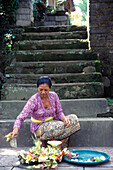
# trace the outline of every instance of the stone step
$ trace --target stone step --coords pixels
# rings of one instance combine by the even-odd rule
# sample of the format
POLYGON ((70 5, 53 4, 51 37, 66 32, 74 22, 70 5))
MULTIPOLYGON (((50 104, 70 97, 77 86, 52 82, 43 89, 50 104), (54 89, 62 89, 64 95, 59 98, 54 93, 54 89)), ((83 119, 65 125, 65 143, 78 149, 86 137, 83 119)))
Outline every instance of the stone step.
POLYGON ((82 61, 49 61, 31 62, 17 62, 11 63, 11 65, 7 67, 6 68, 6 73, 9 74, 15 73, 18 74, 50 74, 67 73, 83 73, 87 72, 90 73, 98 71, 99 73, 99 66, 98 62, 94 61, 95 60, 86 61, 80 60, 82 61))
POLYGON ((39 33, 35 32, 24 33, 17 35, 16 40, 16 41, 21 40, 47 40, 51 39, 49 40, 54 39, 87 39, 87 32, 85 31, 75 31, 71 32, 45 32, 41 33, 43 32, 39 33))
POLYGON ((62 25, 60 26, 46 26, 32 27, 34 26, 30 27, 26 27, 24 28, 25 32, 60 32, 58 31, 63 32, 80 31, 87 31, 87 27, 83 26, 68 25, 62 25))
MULTIPOLYGON (((88 82, 84 83, 69 83, 57 84, 53 84, 52 89, 58 94, 60 99, 67 99, 84 98, 99 98, 104 96, 104 87, 103 83, 97 82, 88 82)), ((37 92, 36 84, 8 84, 6 83, 2 92, 2 99, 11 100, 27 100, 31 96, 37 92)))
POLYGON ((52 50, 31 50, 21 51, 23 50, 19 51, 15 51, 15 53, 13 57, 16 58, 16 61, 30 62, 30 61, 34 62, 33 61, 37 62, 35 61, 57 61, 74 60, 96 60, 97 58, 97 54, 91 51, 92 50, 78 49, 64 49, 54 50, 50 49, 52 50))
MULTIPOLYGON (((69 146, 74 147, 113 147, 113 125, 113 118, 79 118, 79 120, 81 127, 80 131, 74 134, 70 137, 69 146)), ((22 147, 33 146, 32 135, 30 132, 30 125, 29 127, 30 121, 28 120, 26 120, 23 124, 20 130, 18 138, 18 147, 22 147), (24 136, 24 141, 23 138, 23 134, 24 136)), ((10 143, 5 142, 5 140, 4 136, 8 133, 12 131, 14 120, 10 120, 9 119, 5 120, 0 120, 1 133, 0 138, 1 143, 0 147, 10 147, 9 144, 10 143)))
MULTIPOLYGON (((70 83, 85 82, 102 82, 102 78, 101 73, 96 73, 97 72, 93 73, 84 73, 86 74, 78 73, 72 73, 56 74, 47 74, 50 78, 51 76, 52 81, 54 84, 57 83, 70 83)), ((8 84, 13 83, 11 84, 15 83, 24 84, 30 84, 28 83, 34 84, 36 83, 38 78, 41 76, 45 76, 45 74, 8 74, 6 75, 7 79, 7 82, 8 84)))
POLYGON ((61 40, 38 40, 40 41, 36 40, 28 40, 15 42, 15 48, 18 50, 40 50, 55 49, 71 49, 69 48, 74 49, 88 49, 88 41, 86 40, 80 40, 68 39, 68 40, 63 39, 61 40))
MULTIPOLYGON (((99 114, 107 113, 108 109, 109 109, 107 101, 105 98, 92 98, 90 99, 86 98, 84 99, 70 99, 60 100, 62 106, 63 112, 66 114, 64 115, 72 114, 76 114, 79 118, 84 117, 97 117, 98 113, 99 114)), ((23 100, 4 100, 0 101, 0 119, 15 119, 20 112, 21 112, 27 101, 23 100)))

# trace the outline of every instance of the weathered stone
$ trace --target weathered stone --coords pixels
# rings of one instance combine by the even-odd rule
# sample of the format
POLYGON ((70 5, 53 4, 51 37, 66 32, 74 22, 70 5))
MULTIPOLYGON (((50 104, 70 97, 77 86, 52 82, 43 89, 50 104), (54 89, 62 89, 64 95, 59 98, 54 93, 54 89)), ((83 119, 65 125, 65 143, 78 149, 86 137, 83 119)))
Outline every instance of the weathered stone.
MULTIPOLYGON (((106 114, 108 109, 108 104, 106 99, 98 98, 94 98, 89 99, 68 99, 60 100, 62 106, 63 112, 66 114, 64 115, 75 114, 80 118, 81 117, 97 117, 98 114, 102 115, 103 113, 106 114)), ((0 119, 16 119, 16 118, 20 112, 21 112, 25 105, 27 101, 21 100, 6 100, 4 101, 0 101, 0 119)), ((67 93, 69 93, 68 90, 67 93)))
MULTIPOLYGON (((112 137, 113 135, 113 119, 111 118, 79 118, 80 126, 81 126, 81 130, 74 134, 70 137, 69 146, 73 147, 113 147, 112 137)), ((19 132, 18 143, 18 147, 29 147, 33 146, 33 143, 30 131, 29 123, 30 125, 30 120, 26 120, 23 124, 19 132), (23 133, 24 135, 24 141, 23 138, 23 133)), ((9 144, 10 143, 5 142, 5 140, 4 136, 9 133, 12 129, 13 128, 14 120, 0 120, 1 133, 0 138, 1 143, 0 147, 10 147, 9 144)))
POLYGON ((51 25, 55 26, 56 25, 55 21, 45 21, 44 24, 44 26, 53 26, 51 25))
POLYGON ((34 40, 28 41, 27 40, 25 41, 16 42, 15 44, 15 48, 19 50, 39 50, 43 49, 41 50, 52 49, 71 49, 69 48, 74 49, 88 49, 88 44, 87 40, 66 40, 62 39, 63 40, 42 40, 36 41, 38 40, 32 41, 34 40))
POLYGON ((20 40, 42 40, 49 39, 47 40, 52 39, 68 39, 66 38, 71 39, 86 39, 87 37, 87 33, 84 31, 78 31, 74 32, 75 31, 71 32, 53 32, 49 33, 51 32, 43 33, 23 33, 22 35, 18 34, 20 35, 17 35, 16 39, 17 41, 20 40))
POLYGON ((23 15, 28 14, 26 15, 30 14, 29 15, 31 14, 31 10, 28 8, 19 8, 18 11, 17 15, 18 14, 25 14, 23 15))
POLYGON ((63 61, 68 60, 66 61, 71 60, 96 60, 97 58, 97 54, 94 53, 89 50, 84 50, 80 49, 82 50, 74 49, 61 49, 57 50, 37 50, 31 51, 33 50, 23 51, 16 51, 14 55, 14 58, 16 58, 16 61, 21 61, 25 62, 32 61, 63 61))
POLYGON ((102 77, 102 81, 105 87, 109 87, 110 85, 110 81, 108 77, 102 77))
MULTIPOLYGON (((86 83, 73 83, 53 84, 52 89, 54 91, 58 94, 60 99, 67 99, 84 98, 92 98, 103 97, 104 93, 104 87, 102 83, 90 82, 86 83), (67 97, 66 92, 69 91, 69 95, 67 97), (84 92, 85 89, 85 94, 84 92)), ((1 99, 13 100, 11 99, 20 100, 27 100, 31 96, 37 92, 36 84, 6 84, 4 88, 3 95, 5 97, 1 99)))
POLYGON ((69 25, 66 25, 68 26, 64 25, 62 26, 46 26, 32 27, 27 27, 25 28, 25 32, 54 32, 63 31, 61 32, 65 31, 63 32, 77 31, 87 31, 87 28, 84 26, 85 27, 81 26, 83 27, 72 25, 73 26, 69 25))
POLYGON ((90 147, 94 146, 97 147, 102 146, 106 147, 104 146, 110 147, 108 146, 113 146, 112 139, 111 141, 111 136, 113 133, 113 125, 112 123, 113 119, 111 118, 85 118, 81 119, 80 117, 79 122, 80 120, 81 130, 70 137, 70 141, 69 146, 76 146, 83 147, 85 146, 90 147), (97 140, 98 139, 100 140, 97 140))
POLYGON ((30 26, 31 25, 31 21, 19 20, 17 20, 16 23, 17 26, 30 26))
POLYGON ((83 71, 83 72, 87 73, 96 72, 96 68, 92 66, 88 66, 84 68, 83 71))
POLYGON ((55 20, 58 21, 63 21, 67 20, 67 16, 55 16, 55 20))
MULTIPOLYGON (((90 19, 89 17, 90 33, 89 32, 90 37, 90 44, 92 48, 92 49, 96 50, 99 54, 99 58, 101 59, 102 65, 102 71, 103 76, 106 76, 110 78, 111 76, 112 69, 111 69, 110 65, 112 65, 112 59, 110 55, 110 50, 111 52, 113 42, 112 33, 113 27, 112 29, 113 22, 112 24, 113 18, 113 1, 111 0, 107 1, 107 0, 102 1, 102 0, 97 1, 95 0, 94 1, 90 1, 89 12, 90 19), (106 63, 106 59, 108 60, 106 63), (103 53, 104 51, 104 55, 103 53), (108 66, 109 64, 109 68, 108 66)), ((106 97, 107 95, 108 97, 111 93, 110 86, 109 89, 105 90, 106 97)))
MULTIPOLYGON (((47 75, 51 77, 53 83, 55 84, 56 83, 71 83, 86 82, 100 82, 102 81, 102 77, 101 74, 97 73, 92 74, 92 73, 83 74, 81 73, 65 73, 63 74, 49 74, 47 75)), ((13 83, 25 84, 29 83, 34 84, 36 83, 38 78, 43 75, 45 74, 12 74, 8 75, 7 73, 6 77, 7 75, 7 83, 9 84, 11 83, 15 84, 13 83)), ((43 72, 43 70, 39 70, 43 72)))
POLYGON ((11 74, 13 70, 14 75, 15 73, 20 74, 46 74, 69 73, 83 73, 81 72, 89 73, 96 72, 95 63, 94 61, 87 61, 81 60, 83 61, 51 61, 29 62, 18 62, 14 63, 7 67, 6 68, 6 72, 7 74, 11 74))
POLYGON ((31 15, 27 14, 29 15, 25 15, 22 14, 18 15, 16 17, 17 20, 23 20, 21 21, 25 20, 30 21, 31 15))

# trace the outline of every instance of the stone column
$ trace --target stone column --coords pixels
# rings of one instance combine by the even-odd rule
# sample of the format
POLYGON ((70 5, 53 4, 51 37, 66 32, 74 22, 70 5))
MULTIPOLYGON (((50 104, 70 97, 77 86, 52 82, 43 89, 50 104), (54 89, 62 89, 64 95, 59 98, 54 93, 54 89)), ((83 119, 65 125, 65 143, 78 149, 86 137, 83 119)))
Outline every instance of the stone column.
POLYGON ((19 7, 17 11, 16 18, 16 25, 19 26, 29 26, 34 22, 33 13, 33 9, 32 0, 20 0, 19 3, 19 7))

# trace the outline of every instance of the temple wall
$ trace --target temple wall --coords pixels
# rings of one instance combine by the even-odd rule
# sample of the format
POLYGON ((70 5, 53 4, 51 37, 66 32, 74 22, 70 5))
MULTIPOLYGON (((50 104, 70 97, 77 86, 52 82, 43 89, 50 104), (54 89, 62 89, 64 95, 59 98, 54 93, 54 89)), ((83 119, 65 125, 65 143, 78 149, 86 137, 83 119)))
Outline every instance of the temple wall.
POLYGON ((113 98, 113 0, 89 0, 89 33, 90 45, 93 50, 97 51, 100 61, 101 59, 102 69, 103 80, 105 87, 105 96, 112 96, 113 98))
POLYGON ((16 17, 16 25, 19 26, 30 26, 33 21, 33 11, 32 0, 20 0, 19 3, 20 3, 19 6, 18 11, 16 17))

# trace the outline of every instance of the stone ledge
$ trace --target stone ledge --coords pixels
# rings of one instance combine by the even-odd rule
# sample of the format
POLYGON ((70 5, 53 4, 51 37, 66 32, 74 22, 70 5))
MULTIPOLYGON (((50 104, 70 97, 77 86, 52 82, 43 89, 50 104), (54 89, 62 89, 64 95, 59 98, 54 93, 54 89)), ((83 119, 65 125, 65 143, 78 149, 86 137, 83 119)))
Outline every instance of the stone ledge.
MULTIPOLYGON (((96 117, 98 113, 99 114, 107 113, 107 107, 108 109, 107 100, 103 98, 97 98, 95 99, 70 99, 60 100, 61 102, 62 108, 65 115, 71 114, 75 114, 79 117, 96 117)), ((0 118, 13 119, 15 119, 19 113, 20 113, 27 101, 15 100, 7 100, 5 101, 0 101, 0 118)))
POLYGON ((21 20, 17 20, 16 23, 17 26, 30 26, 31 25, 31 21, 21 20))
MULTIPOLYGON (((69 146, 74 147, 113 147, 113 119, 111 118, 83 118, 79 119, 81 130, 74 134, 70 137, 69 146)), ((31 121, 27 120, 22 124, 22 126, 19 132, 18 141, 18 147, 29 147, 33 146, 32 135, 30 131, 30 122, 31 121), (24 139, 23 137, 24 134, 24 139)), ((1 143, 0 147, 10 147, 9 143, 5 142, 5 140, 4 136, 8 133, 12 131, 13 125, 15 120, 9 120, 3 121, 1 119, 0 124, 1 132, 0 139, 1 143)))

